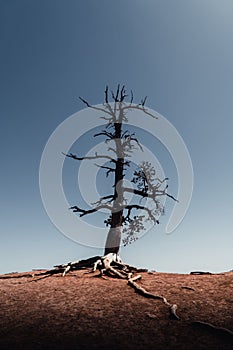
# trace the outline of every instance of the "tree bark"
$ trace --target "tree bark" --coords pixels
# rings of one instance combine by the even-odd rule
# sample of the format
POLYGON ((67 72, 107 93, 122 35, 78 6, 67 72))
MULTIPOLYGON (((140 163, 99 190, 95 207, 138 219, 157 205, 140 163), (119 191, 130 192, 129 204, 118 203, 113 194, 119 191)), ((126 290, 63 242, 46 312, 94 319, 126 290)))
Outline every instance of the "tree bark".
POLYGON ((121 225, 118 225, 120 226, 110 228, 108 233, 106 242, 105 247, 104 255, 106 255, 110 253, 114 253, 118 254, 120 248, 121 236, 121 225))
POLYGON ((124 152, 121 139, 122 133, 122 116, 123 118, 122 112, 120 112, 118 121, 114 123, 114 130, 115 128, 114 138, 116 149, 117 158, 115 167, 114 192, 114 197, 115 199, 113 203, 113 207, 110 230, 109 230, 105 246, 105 250, 104 255, 111 253, 118 253, 120 248, 121 236, 123 213, 122 206, 124 198, 123 189, 124 165, 124 152))
POLYGON ((118 254, 120 247, 121 238, 122 222, 123 214, 123 210, 118 210, 118 208, 122 207, 123 197, 123 188, 122 184, 123 176, 123 159, 118 159, 116 164, 115 179, 115 191, 114 195, 116 199, 114 201, 113 206, 114 210, 112 212, 111 226, 109 231, 108 234, 105 246, 105 250, 104 255, 106 255, 110 253, 114 253, 118 254))

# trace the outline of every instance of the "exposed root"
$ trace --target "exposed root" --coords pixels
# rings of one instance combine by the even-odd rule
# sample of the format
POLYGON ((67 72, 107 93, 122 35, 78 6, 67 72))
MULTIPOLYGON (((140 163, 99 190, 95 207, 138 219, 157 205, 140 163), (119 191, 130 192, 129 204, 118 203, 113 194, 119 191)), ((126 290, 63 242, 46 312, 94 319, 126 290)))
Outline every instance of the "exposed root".
POLYGON ((189 273, 191 274, 189 275, 224 275, 224 273, 213 273, 206 271, 193 271, 189 273))
POLYGON ((105 270, 111 273, 115 276, 121 279, 126 279, 127 277, 125 272, 123 271, 120 272, 116 269, 109 265, 107 269, 105 270))
POLYGON ((141 279, 141 275, 138 275, 128 280, 128 284, 139 294, 143 296, 148 298, 157 299, 163 301, 163 303, 169 307, 170 318, 173 319, 178 320, 181 318, 176 314, 177 306, 176 304, 170 304, 165 297, 151 293, 147 291, 141 286, 140 286, 134 281, 141 279))
POLYGON ((35 279, 34 278, 31 280, 26 282, 36 282, 49 277, 52 275, 48 274, 46 275, 45 275, 35 279))
POLYGON ((34 273, 32 274, 22 274, 17 272, 13 272, 12 274, 1 275, 0 278, 1 279, 11 279, 27 277, 28 278, 34 277, 35 274, 34 273), (15 275, 12 275, 13 274, 15 275))
POLYGON ((178 320, 181 318, 176 314, 177 308, 178 308, 176 304, 170 304, 169 310, 170 314, 170 319, 178 320))
MULTIPOLYGON (((123 263, 117 254, 110 253, 104 256, 95 256, 88 259, 70 262, 65 264, 57 265, 51 270, 36 270, 31 273, 13 273, 0 276, 0 279, 16 279, 25 278, 30 279, 19 283, 36 282, 49 277, 60 274, 64 277, 70 272, 77 270, 82 270, 86 269, 85 273, 92 273, 99 269, 100 275, 95 274, 94 277, 101 277, 104 279, 108 279, 104 276, 114 277, 127 280, 129 286, 133 288, 136 292, 144 297, 162 301, 169 309, 169 317, 173 320, 180 320, 180 318, 177 314, 177 305, 169 303, 165 297, 150 292, 137 283, 143 276, 139 274, 134 275, 135 272, 148 272, 148 269, 140 269, 123 263)), ((195 321, 190 323, 194 326, 204 328, 219 334, 233 338, 233 332, 227 328, 214 326, 213 324, 200 321, 195 321)), ((194 271, 189 273, 192 275, 212 275, 212 272, 194 271)), ((186 289, 191 291, 195 291, 194 288, 187 286, 181 286, 182 289, 186 289)), ((146 313, 149 318, 156 319, 156 315, 150 313, 146 313)))
POLYGON ((221 335, 223 335, 231 337, 233 340, 233 332, 227 328, 214 326, 213 324, 205 322, 199 321, 195 321, 191 323, 192 325, 208 329, 218 333, 221 335))
POLYGON ((183 286, 180 288, 190 290, 192 291, 195 291, 195 289, 191 287, 187 286, 183 286))
POLYGON ((212 275, 213 273, 206 271, 208 272, 202 271, 194 271, 190 272, 190 275, 212 275))
POLYGON ((111 253, 103 257, 99 256, 95 256, 87 259, 70 262, 65 264, 55 265, 53 269, 47 270, 45 271, 40 269, 35 271, 31 274, 17 273, 8 274, 0 276, 0 279, 20 278, 24 277, 28 278, 32 278, 42 276, 48 277, 53 275, 60 274, 64 277, 70 272, 78 270, 90 269, 89 273, 96 271, 97 268, 101 274, 106 273, 112 276, 114 275, 119 278, 128 279, 130 274, 134 272, 147 272, 147 269, 139 269, 133 266, 125 264, 122 262, 118 255, 111 253))

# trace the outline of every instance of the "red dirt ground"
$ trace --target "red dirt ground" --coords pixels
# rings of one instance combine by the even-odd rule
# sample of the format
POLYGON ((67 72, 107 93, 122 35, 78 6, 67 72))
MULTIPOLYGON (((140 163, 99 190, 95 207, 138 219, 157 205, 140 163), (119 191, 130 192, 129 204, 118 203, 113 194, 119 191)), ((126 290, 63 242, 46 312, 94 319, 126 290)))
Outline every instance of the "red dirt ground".
POLYGON ((138 294, 128 285, 127 281, 114 278, 98 278, 96 274, 87 274, 87 269, 70 273, 63 277, 56 275, 43 279, 32 278, 29 271, 25 277, 17 278, 22 274, 0 275, 0 349, 58 349, 109 349, 113 350, 122 349, 214 349, 233 349, 231 343, 233 339, 232 335, 223 335, 210 329, 193 325, 192 321, 202 321, 211 323, 216 326, 227 328, 233 331, 233 272, 215 275, 189 275, 162 273, 142 273, 142 279, 138 283, 151 292, 166 297, 168 302, 179 305, 177 312, 181 320, 170 320, 168 307, 159 300, 148 299, 138 294), (182 287, 190 287, 195 290, 189 289, 182 287))

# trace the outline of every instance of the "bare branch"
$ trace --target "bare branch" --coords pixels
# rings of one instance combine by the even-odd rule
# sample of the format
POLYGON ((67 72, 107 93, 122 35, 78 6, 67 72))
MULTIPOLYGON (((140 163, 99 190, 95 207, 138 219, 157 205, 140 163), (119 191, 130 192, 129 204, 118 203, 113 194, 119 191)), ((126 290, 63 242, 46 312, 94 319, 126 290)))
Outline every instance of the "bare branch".
POLYGON ((106 85, 105 94, 105 101, 107 105, 108 103, 108 85, 106 85))
POLYGON ((121 138, 128 137, 126 136, 127 134, 130 135, 130 134, 129 130, 126 130, 122 133, 121 138))
POLYGON ((142 152, 143 150, 143 149, 141 145, 137 139, 138 138, 130 137, 131 142, 132 141, 135 141, 140 149, 142 152))
POLYGON ((141 105, 144 106, 147 98, 147 96, 142 100, 141 101, 141 105))
POLYGON ((123 102, 125 98, 125 97, 129 96, 126 94, 126 92, 124 84, 121 90, 121 93, 120 102, 123 102))
MULTIPOLYGON (((131 204, 133 205, 129 205, 123 206, 125 207, 123 208, 128 210, 128 215, 129 214, 129 211, 130 213, 132 209, 136 209, 139 210, 139 209, 147 211, 147 212, 149 216, 152 221, 156 222, 156 220, 154 216, 152 211, 147 207, 135 204, 131 204)), ((128 216, 127 214, 127 218, 128 216)))
POLYGON ((115 102, 118 102, 118 97, 120 88, 120 84, 118 84, 117 90, 115 98, 115 102))
POLYGON ((162 180, 158 178, 155 178, 155 180, 160 182, 161 184, 170 179, 167 177, 166 177, 162 180))
POLYGON ((154 223, 159 224, 159 222, 155 217, 153 214, 153 212, 148 208, 144 206, 136 205, 126 205, 124 208, 128 210, 127 214, 124 218, 123 222, 127 222, 127 221, 129 222, 133 220, 131 217, 131 211, 134 209, 139 209, 147 211, 148 215, 149 213, 150 221, 151 219, 154 223))
POLYGON ((72 159, 79 160, 85 160, 102 159, 107 159, 111 161, 112 162, 116 163, 116 160, 110 157, 111 156, 103 155, 99 155, 96 153, 95 152, 95 156, 90 156, 78 157, 75 155, 71 153, 67 154, 66 154, 62 152, 62 154, 66 156, 67 157, 74 158, 72 159))
MULTIPOLYGON (((86 106, 95 110, 103 112, 111 116, 111 118, 109 118, 110 119, 112 119, 113 115, 114 114, 110 112, 103 108, 90 105, 88 102, 81 97, 79 97, 79 98, 86 106)), ((108 120, 109 119, 108 118, 104 117, 100 117, 107 120, 108 120)))
POLYGON ((116 94, 113 93, 113 91, 111 91, 112 97, 115 102, 119 102, 118 95, 119 97, 120 88, 120 84, 118 84, 116 94))
POLYGON ((106 150, 114 152, 116 155, 117 153, 116 149, 113 148, 113 147, 108 147, 108 149, 106 150))
POLYGON ((99 136, 103 136, 101 135, 108 137, 110 139, 114 139, 115 137, 115 135, 113 133, 109 132, 108 132, 105 130, 102 131, 94 135, 94 137, 99 136))
POLYGON ((164 190, 165 191, 157 191, 156 194, 157 196, 161 196, 164 195, 170 198, 179 203, 179 200, 178 200, 173 196, 169 194, 164 190))
POLYGON ((135 109, 141 111, 150 116, 156 119, 158 119, 158 117, 147 111, 144 106, 139 105, 141 104, 135 105, 129 104, 131 105, 127 105, 122 108, 123 112, 125 110, 135 109))
MULTIPOLYGON (((108 127, 112 124, 113 120, 113 118, 111 117, 100 116, 99 118, 104 120, 108 121, 107 127, 108 127)), ((94 107, 93 109, 95 109, 94 107)))
POLYGON ((174 200, 174 201, 179 202, 176 198, 164 191, 154 191, 153 193, 149 193, 145 191, 141 190, 134 189, 132 188, 124 187, 123 190, 127 192, 133 193, 137 195, 139 195, 146 198, 147 197, 155 200, 156 196, 160 196, 164 195, 169 197, 174 200))
POLYGON ((79 95, 79 99, 85 104, 86 104, 87 107, 91 107, 89 103, 81 97, 79 95))
POLYGON ((108 200, 104 203, 106 204, 107 203, 111 203, 116 197, 116 196, 112 194, 113 195, 109 195, 101 197, 99 200, 93 203, 90 204, 94 205, 98 205, 102 204, 104 200, 108 200))
POLYGON ((145 191, 135 189, 126 187, 124 187, 123 190, 127 192, 133 193, 137 195, 139 195, 146 198, 146 197, 154 199, 155 198, 155 194, 151 194, 145 191))
POLYGON ((96 212, 101 209, 107 209, 111 211, 112 210, 112 206, 110 206, 106 204, 101 204, 99 205, 94 208, 87 210, 82 209, 76 206, 73 206, 68 209, 73 210, 71 211, 76 212, 80 213, 80 217, 96 212))
POLYGON ((116 169, 107 166, 103 166, 95 163, 96 166, 100 168, 105 169, 107 170, 106 175, 107 178, 108 176, 110 173, 110 172, 114 172, 115 170, 116 169))
POLYGON ((131 89, 131 97, 130 104, 134 103, 133 102, 133 91, 131 89))

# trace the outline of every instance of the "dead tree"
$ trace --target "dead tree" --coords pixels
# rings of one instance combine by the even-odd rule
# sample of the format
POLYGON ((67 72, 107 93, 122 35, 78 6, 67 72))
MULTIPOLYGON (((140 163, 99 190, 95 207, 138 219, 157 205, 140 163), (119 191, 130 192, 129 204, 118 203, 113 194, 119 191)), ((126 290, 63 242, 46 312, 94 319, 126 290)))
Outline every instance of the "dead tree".
POLYGON ((156 177, 156 171, 150 162, 145 161, 139 165, 137 169, 133 171, 131 181, 135 188, 129 188, 125 186, 123 180, 125 175, 131 168, 131 164, 130 157, 136 148, 142 148, 134 133, 125 128, 128 120, 127 116, 127 112, 134 110, 143 112, 146 117, 158 119, 145 108, 146 97, 137 104, 133 104, 133 93, 131 90, 130 102, 126 103, 127 94, 124 86, 118 85, 116 92, 111 91, 112 102, 110 103, 108 85, 105 91, 105 101, 101 107, 97 106, 93 106, 87 101, 80 97, 81 100, 87 107, 104 113, 102 117, 106 122, 106 128, 93 136, 96 137, 100 136, 105 137, 105 142, 109 144, 109 151, 113 152, 114 157, 108 154, 93 154, 93 156, 81 156, 70 153, 64 155, 78 161, 85 161, 103 159, 107 162, 103 165, 94 164, 105 170, 107 177, 111 172, 114 176, 113 192, 102 197, 89 209, 84 209, 75 204, 70 209, 74 212, 79 213, 80 217, 97 212, 102 209, 107 209, 110 214, 105 223, 109 230, 106 242, 104 255, 111 253, 118 253, 120 245, 122 240, 124 245, 131 243, 137 239, 137 234, 145 228, 145 223, 147 220, 155 224, 159 223, 158 219, 164 209, 161 203, 161 196, 167 196, 176 201, 174 197, 167 193, 166 179, 160 179, 156 177), (141 199, 133 203, 128 204, 125 197, 127 192, 133 194, 135 198, 141 199), (142 199, 149 199, 153 204, 150 208, 146 205, 142 204, 142 199), (143 212, 143 215, 136 214, 139 210, 143 212), (122 232, 125 236, 122 238, 122 232))

